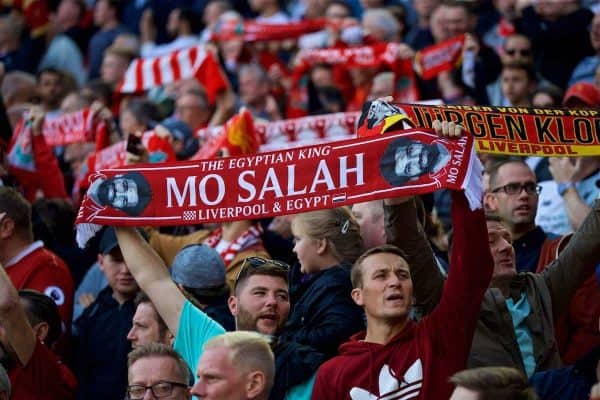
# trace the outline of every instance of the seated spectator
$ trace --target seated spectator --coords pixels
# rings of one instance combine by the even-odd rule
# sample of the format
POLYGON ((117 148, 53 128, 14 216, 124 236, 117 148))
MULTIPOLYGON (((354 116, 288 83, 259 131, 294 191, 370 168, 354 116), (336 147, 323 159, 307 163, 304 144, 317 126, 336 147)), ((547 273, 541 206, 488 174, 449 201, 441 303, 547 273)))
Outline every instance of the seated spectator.
POLYGON ((114 229, 108 228, 103 232, 99 245, 99 253, 98 257, 100 268, 107 278, 108 286, 99 293, 97 298, 87 307, 75 323, 77 328, 75 362, 78 381, 78 398, 93 400, 97 399, 120 398, 125 391, 126 383, 126 357, 131 348, 126 336, 131 328, 135 310, 134 299, 139 289, 137 284, 129 271, 118 244, 114 229))
POLYGON ((352 300, 349 294, 352 289, 350 279, 350 266, 362 252, 363 246, 358 224, 347 207, 316 211, 296 215, 292 221, 292 231, 295 242, 294 251, 299 261, 299 267, 295 267, 291 272, 290 294, 293 307, 281 338, 310 346, 330 357, 334 355, 339 345, 364 328, 362 311, 352 300))
MULTIPOLYGON (((8 391, 13 400, 47 399, 52 400, 64 400, 75 399, 75 388, 77 383, 71 371, 50 350, 61 334, 61 323, 57 308, 52 299, 38 292, 30 290, 17 291, 6 273, 4 266, 0 266, 0 324, 0 362, 8 367, 10 386, 0 378, 0 397, 8 398, 8 391)), ((5 218, 5 211, 0 216, 1 221, 5 218)))
POLYGON ((204 399, 230 397, 242 400, 267 400, 273 386, 275 377, 275 366, 273 353, 265 337, 253 332, 230 332, 210 339, 205 345, 205 350, 198 364, 197 373, 198 381, 192 388, 190 393, 204 399), (223 380, 217 381, 211 379, 215 375, 223 380))
POLYGON ((453 375, 450 380, 456 387, 450 399, 451 400, 502 399, 538 400, 538 397, 533 389, 529 385, 526 378, 522 373, 515 369, 506 367, 483 367, 462 371, 453 375))

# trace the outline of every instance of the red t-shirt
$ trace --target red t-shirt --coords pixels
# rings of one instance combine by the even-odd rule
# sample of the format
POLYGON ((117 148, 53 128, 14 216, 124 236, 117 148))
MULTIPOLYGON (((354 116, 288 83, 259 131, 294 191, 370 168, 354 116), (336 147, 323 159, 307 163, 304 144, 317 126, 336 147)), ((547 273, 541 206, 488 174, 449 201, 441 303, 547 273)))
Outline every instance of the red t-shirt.
POLYGON ((41 245, 41 242, 35 242, 33 246, 40 246, 13 264, 9 263, 6 267, 6 271, 14 285, 18 290, 25 289, 33 289, 45 294, 53 299, 58 306, 62 321, 66 329, 69 330, 71 323, 73 306, 74 284, 69 270, 64 261, 55 254, 41 245))
POLYGON ((69 400, 75 398, 76 380, 72 372, 44 345, 38 341, 30 360, 25 366, 18 366, 9 371, 9 375, 11 383, 12 400, 69 400))

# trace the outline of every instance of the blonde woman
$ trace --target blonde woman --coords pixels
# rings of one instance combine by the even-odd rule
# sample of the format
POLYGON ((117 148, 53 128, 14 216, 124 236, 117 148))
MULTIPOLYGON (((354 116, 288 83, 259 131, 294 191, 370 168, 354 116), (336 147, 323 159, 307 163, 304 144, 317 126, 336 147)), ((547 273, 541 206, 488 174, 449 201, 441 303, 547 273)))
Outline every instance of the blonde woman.
POLYGON ((293 308, 284 331, 284 338, 313 347, 323 353, 329 358, 336 354, 338 346, 345 341, 353 334, 364 329, 363 311, 351 299, 350 267, 362 252, 363 246, 358 224, 347 207, 323 210, 296 215, 292 221, 292 231, 295 242, 294 250, 300 263, 292 271, 290 283, 290 294, 293 308))

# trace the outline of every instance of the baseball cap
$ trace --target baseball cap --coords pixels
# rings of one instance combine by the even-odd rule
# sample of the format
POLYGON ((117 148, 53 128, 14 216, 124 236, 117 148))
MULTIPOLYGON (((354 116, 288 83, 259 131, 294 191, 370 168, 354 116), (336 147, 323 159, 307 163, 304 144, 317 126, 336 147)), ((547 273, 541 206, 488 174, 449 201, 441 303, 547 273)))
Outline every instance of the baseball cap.
POLYGON ((600 106, 600 89, 593 84, 588 82, 577 82, 568 88, 563 100, 563 105, 569 106, 569 102, 571 102, 574 100, 578 100, 590 106, 600 106))
MULTIPOLYGON (((114 227, 107 227, 103 232, 99 242, 98 248, 98 252, 103 255, 109 254, 114 249, 118 246, 118 242, 115 231, 114 227)), ((137 229, 141 236, 146 240, 148 239, 146 234, 143 230, 137 229)))
POLYGON ((229 289, 226 283, 225 265, 219 253, 211 247, 203 244, 193 244, 185 247, 176 254, 171 267, 171 275, 173 280, 177 283, 183 286, 194 290, 194 294, 209 297, 214 297, 227 294, 229 289))

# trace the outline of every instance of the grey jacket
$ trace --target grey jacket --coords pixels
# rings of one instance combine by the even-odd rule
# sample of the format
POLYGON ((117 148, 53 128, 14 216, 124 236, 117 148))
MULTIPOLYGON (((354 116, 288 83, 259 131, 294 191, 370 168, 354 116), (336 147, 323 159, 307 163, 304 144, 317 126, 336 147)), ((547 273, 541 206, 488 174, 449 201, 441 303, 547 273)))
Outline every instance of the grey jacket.
MULTIPOLYGON (((566 247, 552 264, 540 274, 526 273, 519 274, 510 281, 510 295, 517 298, 524 292, 532 310, 526 321, 532 336, 537 372, 561 366, 561 361, 554 335, 553 320, 566 310, 571 298, 576 290, 593 271, 595 267, 600 261, 600 200, 596 200, 592 210, 566 247)), ((394 238, 394 242, 400 243, 406 240, 408 245, 400 246, 405 250, 414 253, 418 250, 422 254, 410 254, 408 261, 410 266, 416 302, 423 311, 430 312, 437 304, 444 283, 439 277, 439 272, 423 231, 416 221, 414 204, 408 203, 397 206, 385 208, 386 228, 386 236, 394 238), (416 243, 416 236, 422 244, 416 243)), ((489 288, 485 293, 469 359, 469 367, 492 366, 513 366, 526 373, 516 338, 511 316, 506 304, 506 298, 498 288, 489 288)))

